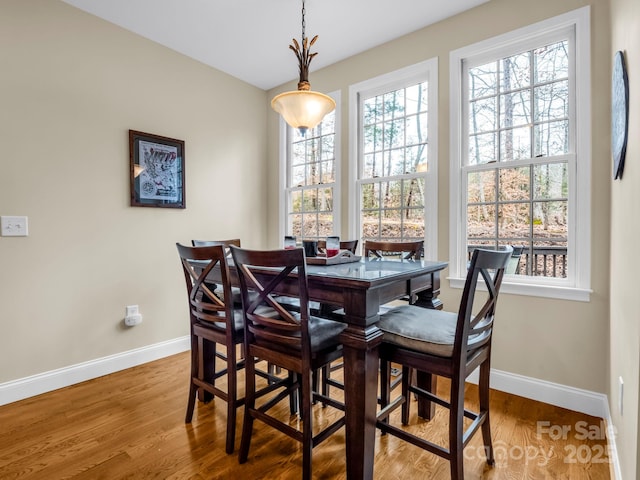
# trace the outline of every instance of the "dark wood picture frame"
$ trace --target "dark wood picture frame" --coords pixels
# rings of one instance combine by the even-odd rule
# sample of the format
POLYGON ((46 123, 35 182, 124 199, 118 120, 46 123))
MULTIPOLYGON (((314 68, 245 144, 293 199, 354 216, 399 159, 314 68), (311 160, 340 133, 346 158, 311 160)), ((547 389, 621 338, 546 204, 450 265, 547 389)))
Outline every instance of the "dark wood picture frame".
POLYGON ((131 206, 177 208, 185 208, 185 172, 184 141, 133 130, 129 130, 130 170, 130 186, 131 206))

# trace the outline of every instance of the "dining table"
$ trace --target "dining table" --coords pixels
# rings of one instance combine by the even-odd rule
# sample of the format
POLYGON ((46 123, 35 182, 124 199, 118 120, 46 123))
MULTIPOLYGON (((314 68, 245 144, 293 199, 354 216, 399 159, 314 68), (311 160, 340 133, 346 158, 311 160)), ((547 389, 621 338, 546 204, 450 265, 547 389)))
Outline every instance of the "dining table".
MULTIPOLYGON (((324 304, 342 309, 338 318, 348 325, 339 338, 343 344, 343 350, 346 441, 346 476, 348 480, 373 479, 377 404, 378 397, 379 349, 383 336, 382 332, 376 325, 382 305, 399 298, 411 296, 414 305, 430 308, 442 309, 442 303, 438 297, 440 290, 440 273, 448 264, 442 261, 416 260, 390 260, 370 259, 365 257, 348 263, 326 264, 314 264, 308 263, 306 267, 309 299, 324 304)), ((433 404, 423 404, 418 406, 418 415, 430 419, 433 412, 433 404)), ((433 389, 435 385, 424 382, 436 381, 417 372, 417 380, 422 388, 433 389)), ((282 294, 295 295, 295 279, 283 286, 282 294)), ((233 286, 239 283, 231 259, 229 263, 230 280, 233 286)))

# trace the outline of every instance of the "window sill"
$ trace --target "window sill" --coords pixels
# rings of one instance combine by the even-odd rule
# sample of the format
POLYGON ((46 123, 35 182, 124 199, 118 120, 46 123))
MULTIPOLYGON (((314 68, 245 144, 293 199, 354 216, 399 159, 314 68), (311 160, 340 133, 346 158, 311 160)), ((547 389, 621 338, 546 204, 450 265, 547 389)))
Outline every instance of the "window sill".
MULTIPOLYGON (((502 293, 549 298, 574 301, 589 302, 592 289, 587 289, 557 285, 528 284, 517 282, 510 282, 508 277, 503 280, 500 292, 502 293)), ((465 283, 465 278, 458 278, 448 277, 451 288, 462 289, 465 283)))

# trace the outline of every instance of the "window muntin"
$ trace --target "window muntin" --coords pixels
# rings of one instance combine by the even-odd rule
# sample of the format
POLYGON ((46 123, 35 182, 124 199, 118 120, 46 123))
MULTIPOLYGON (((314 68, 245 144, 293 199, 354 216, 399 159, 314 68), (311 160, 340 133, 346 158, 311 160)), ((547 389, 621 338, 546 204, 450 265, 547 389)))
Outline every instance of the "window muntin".
POLYGON ((287 186, 286 190, 287 208, 287 220, 286 235, 292 235, 300 239, 320 239, 333 234, 335 230, 335 208, 334 195, 336 188, 336 115, 334 111, 326 115, 319 125, 307 131, 303 137, 297 129, 288 128, 289 146, 287 160, 287 186))

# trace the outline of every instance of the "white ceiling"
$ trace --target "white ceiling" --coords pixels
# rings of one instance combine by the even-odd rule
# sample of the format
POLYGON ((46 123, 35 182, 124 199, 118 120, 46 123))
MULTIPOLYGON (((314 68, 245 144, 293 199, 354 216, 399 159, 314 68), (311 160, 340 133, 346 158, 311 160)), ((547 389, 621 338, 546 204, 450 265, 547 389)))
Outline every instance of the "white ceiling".
MULTIPOLYGON (((288 46, 294 37, 300 41, 302 0, 62 0, 72 5, 265 90, 269 89, 297 78, 297 60, 288 46)), ((311 65, 311 72, 481 4, 490 0, 306 0, 306 36, 320 35, 312 50, 318 52, 311 65)))

